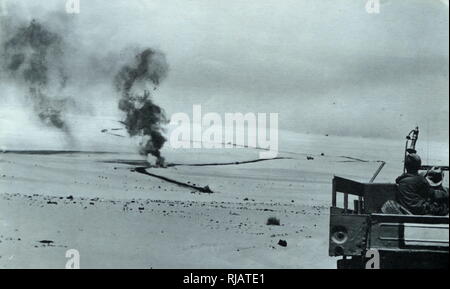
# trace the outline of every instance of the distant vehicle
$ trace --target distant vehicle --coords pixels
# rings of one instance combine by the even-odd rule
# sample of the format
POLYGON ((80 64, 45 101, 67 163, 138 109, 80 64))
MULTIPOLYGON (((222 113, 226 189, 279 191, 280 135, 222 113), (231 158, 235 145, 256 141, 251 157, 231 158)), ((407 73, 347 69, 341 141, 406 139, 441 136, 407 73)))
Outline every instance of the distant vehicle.
MULTIPOLYGON (((372 268, 389 269, 448 268, 449 259, 449 217, 408 215, 394 215, 381 213, 381 208, 385 202, 396 199, 397 185, 389 183, 372 183, 384 165, 383 162, 369 183, 362 183, 335 176, 332 183, 332 204, 330 214, 329 257, 342 257, 337 263, 337 269, 357 269, 372 268), (342 197, 342 206, 338 206, 338 195, 342 197), (352 205, 349 204, 349 197, 353 200, 352 205)), ((405 154, 414 152, 419 130, 415 128, 407 137, 405 154)), ((449 166, 438 166, 448 174, 449 166)), ((424 165, 421 170, 426 171, 432 167, 424 165)))

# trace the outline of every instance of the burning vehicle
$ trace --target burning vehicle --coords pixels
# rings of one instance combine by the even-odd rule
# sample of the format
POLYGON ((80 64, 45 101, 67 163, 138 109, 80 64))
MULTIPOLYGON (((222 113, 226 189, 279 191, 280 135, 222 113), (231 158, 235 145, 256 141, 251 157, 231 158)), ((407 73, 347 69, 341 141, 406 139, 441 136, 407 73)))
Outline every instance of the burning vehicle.
POLYGON ((125 127, 130 137, 137 136, 141 136, 141 140, 139 152, 141 155, 146 156, 150 154, 156 158, 156 166, 165 167, 165 161, 160 152, 160 151, 167 139, 163 136, 164 130, 163 125, 168 123, 164 110, 153 102, 149 88, 156 90, 161 81, 166 77, 168 70, 168 65, 164 54, 149 48, 136 55, 135 59, 135 63, 124 66, 115 77, 114 81, 116 89, 121 96, 119 103, 119 109, 125 113, 125 120, 121 122, 125 127))

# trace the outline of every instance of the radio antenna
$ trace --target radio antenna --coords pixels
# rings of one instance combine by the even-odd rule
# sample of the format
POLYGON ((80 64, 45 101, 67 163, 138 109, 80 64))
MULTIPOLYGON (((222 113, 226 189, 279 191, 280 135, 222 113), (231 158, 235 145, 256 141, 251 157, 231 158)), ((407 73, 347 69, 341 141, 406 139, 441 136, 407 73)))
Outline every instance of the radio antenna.
POLYGON ((406 137, 405 149, 404 160, 404 168, 403 170, 405 174, 406 172, 406 159, 409 154, 413 154, 417 153, 416 148, 415 150, 417 139, 418 141, 419 133, 419 128, 417 125, 416 128, 409 132, 409 133, 406 137))

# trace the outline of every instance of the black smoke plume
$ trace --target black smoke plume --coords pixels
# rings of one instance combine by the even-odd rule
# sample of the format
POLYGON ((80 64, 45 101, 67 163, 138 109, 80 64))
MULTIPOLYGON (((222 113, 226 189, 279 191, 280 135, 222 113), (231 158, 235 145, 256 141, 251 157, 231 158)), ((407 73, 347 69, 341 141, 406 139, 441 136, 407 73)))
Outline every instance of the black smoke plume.
POLYGON ((49 126, 57 128, 70 135, 69 129, 64 119, 64 111, 67 104, 68 100, 58 95, 65 86, 68 78, 62 64, 63 54, 63 41, 61 36, 51 31, 36 20, 32 20, 29 24, 19 26, 13 29, 4 29, 8 32, 2 45, 2 68, 13 81, 20 85, 25 85, 28 89, 27 99, 29 100, 33 110, 42 122, 49 126))
POLYGON ((121 95, 118 108, 126 114, 125 118, 123 122, 130 136, 140 136, 144 139, 141 143, 140 152, 143 155, 151 154, 157 158, 157 165, 164 166, 164 160, 160 151, 167 139, 163 136, 164 130, 163 125, 168 122, 163 109, 154 103, 152 99, 151 91, 155 91, 161 82, 166 77, 168 70, 168 65, 166 61, 165 55, 152 49, 147 49, 135 56, 135 63, 122 67, 115 78, 115 84, 116 88, 121 95))

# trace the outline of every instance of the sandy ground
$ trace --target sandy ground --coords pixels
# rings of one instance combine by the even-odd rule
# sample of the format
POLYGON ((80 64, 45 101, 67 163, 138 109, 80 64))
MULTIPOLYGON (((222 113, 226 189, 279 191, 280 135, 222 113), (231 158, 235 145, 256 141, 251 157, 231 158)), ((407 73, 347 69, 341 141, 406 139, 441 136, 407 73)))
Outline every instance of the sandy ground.
MULTIPOLYGON (((252 148, 180 150, 165 149, 164 153, 169 164, 178 164, 167 168, 146 168, 147 172, 164 178, 139 173, 136 169, 144 164, 138 155, 122 153, 43 153, 9 152, 0 154, 0 268, 64 268, 67 261, 66 250, 73 249, 79 250, 81 268, 335 268, 335 259, 328 257, 328 226, 332 175, 338 175, 361 181, 368 181, 379 164, 378 160, 388 161, 378 179, 379 183, 392 181, 401 171, 402 143, 377 140, 342 138, 336 139, 318 136, 286 134, 282 140, 281 159, 239 164, 228 163, 256 160, 258 150, 252 148), (281 222, 280 226, 269 226, 265 224, 269 217, 277 217, 281 222), (214 193, 203 193, 187 186, 200 187, 208 186, 214 193), (287 241, 286 248, 277 244, 281 239, 287 241), (188 186, 172 183, 166 180, 175 180, 188 186), (314 160, 307 160, 307 156, 312 156, 314 160)), ((448 147, 431 155, 432 163, 442 163, 448 159, 448 147)))

